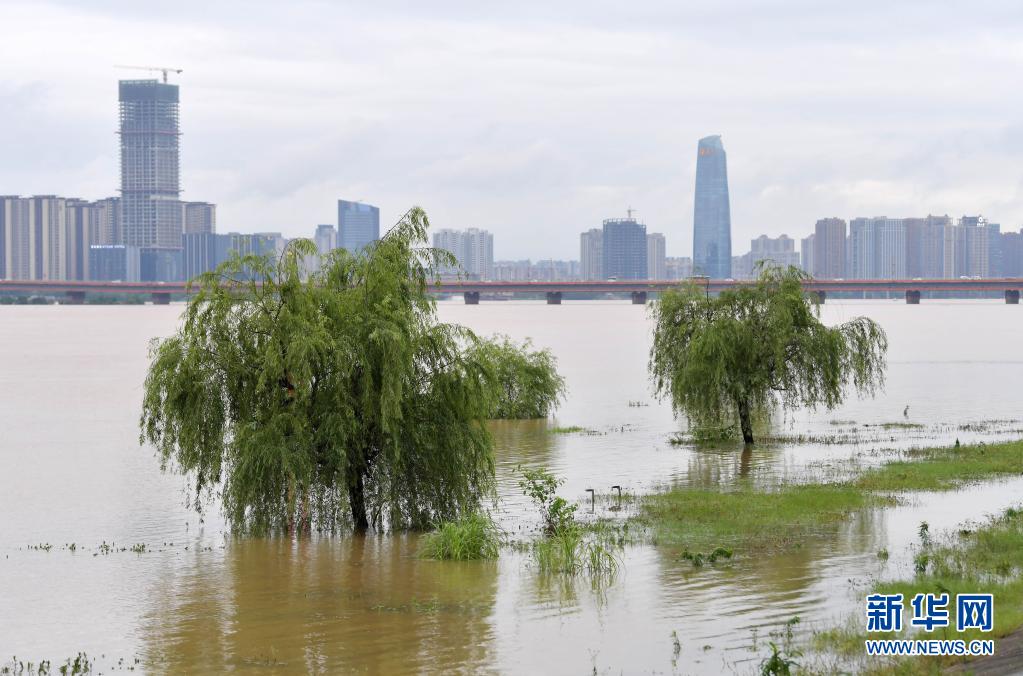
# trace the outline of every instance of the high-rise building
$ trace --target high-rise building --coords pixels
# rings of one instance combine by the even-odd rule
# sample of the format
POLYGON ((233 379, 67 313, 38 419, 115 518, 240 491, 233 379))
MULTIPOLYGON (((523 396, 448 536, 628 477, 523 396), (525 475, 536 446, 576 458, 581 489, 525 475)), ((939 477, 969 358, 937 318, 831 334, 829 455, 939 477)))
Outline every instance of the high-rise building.
POLYGON ((899 279, 906 277, 906 228, 902 219, 893 219, 885 217, 851 219, 849 226, 848 268, 850 276, 856 279, 899 279))
POLYGON ((90 248, 93 244, 100 244, 101 208, 98 203, 77 199, 66 199, 66 265, 65 280, 89 280, 90 248))
POLYGON ((815 234, 811 234, 807 237, 801 239, 800 256, 801 266, 804 272, 814 275, 814 256, 815 234))
POLYGON ((182 202, 183 233, 216 233, 216 205, 206 202, 182 202))
POLYGON ((647 279, 654 280, 663 280, 667 279, 666 268, 666 245, 665 236, 660 233, 647 233, 647 279))
POLYGON ((117 197, 108 197, 95 202, 98 220, 98 227, 95 233, 96 244, 123 244, 123 233, 121 220, 121 199, 117 197))
POLYGON ((903 218, 906 234, 906 276, 910 278, 936 279, 944 277, 944 250, 945 228, 953 224, 948 216, 937 216, 929 215, 925 218, 903 218))
POLYGON ((338 238, 340 247, 344 248, 353 253, 359 251, 380 238, 379 211, 377 207, 362 203, 338 200, 338 238))
POLYGON ((1000 234, 1000 247, 1002 254, 1002 277, 1017 278, 1023 277, 1023 228, 1018 232, 1008 232, 1000 234))
POLYGON ((317 249, 321 256, 327 254, 334 249, 338 248, 337 230, 333 224, 321 224, 316 227, 314 239, 317 249))
POLYGON ((762 235, 752 240, 749 257, 749 275, 756 276, 759 265, 787 268, 791 266, 799 268, 800 260, 800 253, 795 251, 795 241, 784 234, 776 238, 771 238, 766 235, 762 235))
POLYGON ((603 273, 607 279, 630 280, 647 279, 647 247, 646 226, 639 223, 630 217, 625 219, 606 219, 603 223, 603 273))
POLYGON ((812 273, 814 277, 821 279, 840 279, 846 277, 847 257, 846 222, 839 218, 825 218, 817 221, 815 225, 813 244, 813 264, 812 273))
MULTIPOLYGON (((179 121, 179 86, 151 80, 123 80, 119 82, 120 124, 122 229, 125 244, 158 252, 149 256, 150 262, 158 261, 151 268, 160 275, 168 269, 165 263, 173 258, 174 253, 181 254, 182 208, 180 202, 179 121)), ((143 268, 146 268, 146 256, 143 252, 143 268)))
POLYGON ((441 269, 441 274, 447 276, 462 276, 476 280, 491 280, 494 273, 493 248, 493 235, 487 231, 474 228, 470 228, 463 231, 448 229, 437 230, 433 236, 433 244, 434 248, 448 250, 457 259, 457 266, 441 269))
POLYGON ((685 279, 692 276, 693 272, 693 262, 691 257, 667 257, 665 265, 666 271, 666 279, 671 280, 678 280, 685 279))
POLYGON ((731 231, 729 197, 727 177, 726 154, 719 136, 709 136, 699 140, 696 175, 694 215, 694 266, 696 273, 714 278, 728 278, 731 273, 731 231))
POLYGON ((21 280, 30 278, 31 251, 29 214, 30 210, 30 200, 14 195, 0 196, 0 279, 21 280))
POLYGON ((232 240, 230 236, 207 232, 197 232, 193 233, 184 233, 182 237, 182 276, 184 280, 190 280, 203 273, 213 270, 228 258, 232 240))
POLYGON ((580 234, 580 275, 582 280, 597 281, 605 279, 603 272, 603 240, 604 234, 603 229, 593 228, 580 234))

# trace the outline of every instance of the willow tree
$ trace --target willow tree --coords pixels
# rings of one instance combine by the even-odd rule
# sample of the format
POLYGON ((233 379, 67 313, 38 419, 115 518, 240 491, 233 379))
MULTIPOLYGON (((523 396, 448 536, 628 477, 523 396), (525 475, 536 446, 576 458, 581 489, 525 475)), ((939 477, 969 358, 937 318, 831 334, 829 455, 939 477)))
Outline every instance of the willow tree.
POLYGON ((819 306, 808 298, 801 287, 807 276, 796 268, 763 267, 756 282, 733 287, 713 297, 692 283, 666 293, 652 308, 655 324, 649 369, 657 394, 669 398, 676 413, 686 414, 692 426, 733 426, 738 421, 744 443, 753 443, 753 418, 758 414, 768 414, 777 403, 786 408, 823 406, 830 409, 842 402, 848 385, 868 396, 883 386, 887 339, 881 327, 868 318, 859 317, 834 327, 825 326, 819 319, 819 306))
POLYGON ((533 350, 529 339, 521 344, 514 343, 508 336, 497 335, 488 340, 475 342, 472 348, 472 358, 486 367, 496 389, 496 395, 492 403, 491 418, 504 419, 522 419, 545 418, 556 408, 566 392, 565 380, 557 373, 555 356, 547 349, 533 350))
POLYGON ((236 528, 263 532, 286 527, 333 529, 346 523, 361 531, 370 527, 415 528, 470 512, 492 491, 494 467, 492 440, 484 424, 495 408, 499 390, 493 364, 477 357, 480 340, 467 329, 439 322, 428 289, 438 268, 455 263, 447 252, 425 248, 427 217, 415 207, 386 236, 357 256, 338 249, 324 259, 318 272, 308 273, 305 261, 317 253, 309 240, 293 241, 279 258, 248 256, 236 258, 200 278, 177 335, 154 343, 141 417, 142 440, 154 444, 165 466, 185 472, 193 481, 195 507, 200 510, 212 495, 220 496, 226 516, 236 528))

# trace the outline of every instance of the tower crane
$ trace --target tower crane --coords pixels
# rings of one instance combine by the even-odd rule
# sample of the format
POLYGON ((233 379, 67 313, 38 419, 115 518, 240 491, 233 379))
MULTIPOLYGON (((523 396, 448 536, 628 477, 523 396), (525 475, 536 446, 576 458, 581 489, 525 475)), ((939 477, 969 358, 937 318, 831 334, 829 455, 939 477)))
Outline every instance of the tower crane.
POLYGON ((168 73, 180 74, 184 71, 178 68, 168 67, 137 66, 133 65, 115 65, 115 68, 152 71, 158 71, 162 73, 162 79, 164 84, 166 84, 168 80, 168 73))

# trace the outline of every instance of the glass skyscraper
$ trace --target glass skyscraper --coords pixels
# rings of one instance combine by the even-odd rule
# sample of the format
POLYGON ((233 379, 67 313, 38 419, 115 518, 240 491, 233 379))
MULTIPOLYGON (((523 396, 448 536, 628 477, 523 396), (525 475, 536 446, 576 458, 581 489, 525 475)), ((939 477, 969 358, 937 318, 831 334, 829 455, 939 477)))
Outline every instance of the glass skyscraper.
POLYGON ((359 251, 378 239, 380 235, 379 224, 379 211, 377 207, 361 203, 338 200, 338 232, 339 246, 353 253, 359 251))
POLYGON ((731 278, 731 239, 729 197, 727 179, 726 154, 719 135, 699 139, 695 191, 694 224, 694 274, 707 276, 717 279, 731 278))

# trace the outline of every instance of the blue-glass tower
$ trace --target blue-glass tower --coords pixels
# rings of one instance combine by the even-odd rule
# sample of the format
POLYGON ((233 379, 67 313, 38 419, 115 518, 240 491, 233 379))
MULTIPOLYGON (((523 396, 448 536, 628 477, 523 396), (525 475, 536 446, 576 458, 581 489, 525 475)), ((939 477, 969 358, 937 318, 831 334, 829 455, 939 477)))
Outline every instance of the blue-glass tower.
POLYGON ((362 203, 343 200, 338 200, 338 245, 353 253, 360 251, 373 242, 379 239, 380 234, 379 223, 379 211, 378 207, 362 203))
POLYGON ((731 236, 729 198, 727 179, 726 154, 719 135, 699 139, 695 191, 694 224, 694 247, 693 252, 694 274, 707 276, 717 279, 731 278, 731 236))

